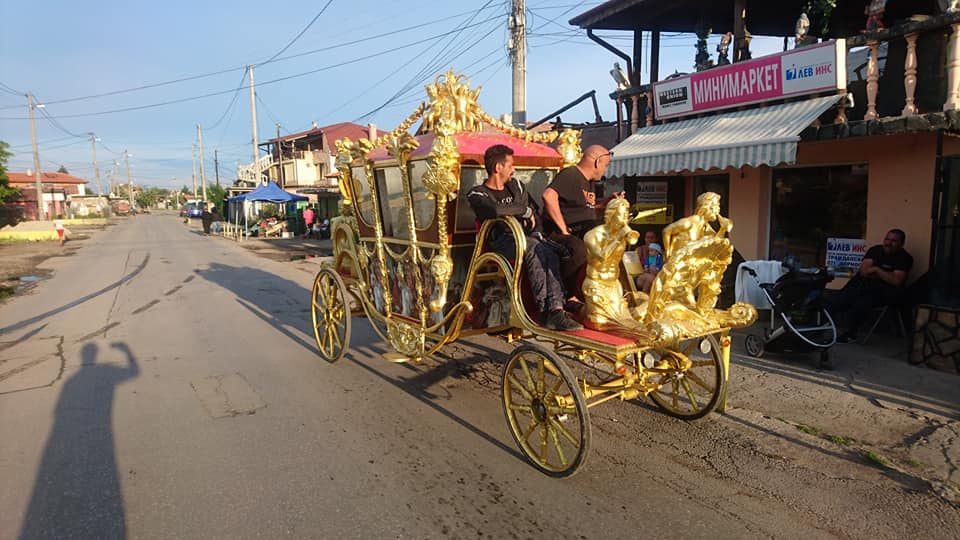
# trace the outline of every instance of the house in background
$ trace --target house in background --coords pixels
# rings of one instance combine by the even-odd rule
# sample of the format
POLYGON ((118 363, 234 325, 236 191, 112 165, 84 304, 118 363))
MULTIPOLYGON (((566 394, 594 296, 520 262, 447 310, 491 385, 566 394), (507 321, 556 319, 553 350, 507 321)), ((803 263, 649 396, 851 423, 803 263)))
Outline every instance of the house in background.
POLYGON ((333 164, 336 153, 335 141, 346 138, 356 141, 361 138, 375 138, 384 134, 374 127, 344 122, 322 127, 315 126, 309 130, 270 139, 259 144, 267 152, 255 163, 238 167, 238 183, 255 186, 269 179, 275 181, 280 187, 289 192, 307 196, 310 203, 317 204, 317 215, 329 217, 337 215, 337 205, 340 196, 338 174, 333 164))
MULTIPOLYGON (((86 185, 88 181, 67 174, 50 172, 41 172, 41 189, 46 218, 66 217, 72 212, 71 203, 72 196, 83 196, 87 194, 86 185)), ((6 206, 22 209, 23 219, 30 220, 38 220, 38 200, 36 186, 36 178, 31 170, 24 173, 8 172, 9 186, 20 189, 20 195, 6 202, 6 206)))

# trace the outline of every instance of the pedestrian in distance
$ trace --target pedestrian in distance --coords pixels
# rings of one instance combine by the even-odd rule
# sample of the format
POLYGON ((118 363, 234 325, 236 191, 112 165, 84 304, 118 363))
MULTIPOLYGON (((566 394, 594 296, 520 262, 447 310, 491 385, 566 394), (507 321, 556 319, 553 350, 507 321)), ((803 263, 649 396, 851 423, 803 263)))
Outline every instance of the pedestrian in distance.
POLYGON ((59 240, 59 245, 63 247, 65 240, 65 228, 63 220, 58 219, 54 221, 54 226, 58 236, 59 240))

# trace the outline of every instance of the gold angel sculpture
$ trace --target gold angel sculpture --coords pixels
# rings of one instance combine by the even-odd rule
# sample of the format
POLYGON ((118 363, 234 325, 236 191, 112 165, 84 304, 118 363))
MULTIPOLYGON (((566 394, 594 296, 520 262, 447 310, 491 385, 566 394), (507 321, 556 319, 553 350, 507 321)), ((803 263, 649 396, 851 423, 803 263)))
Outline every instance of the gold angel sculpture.
POLYGON ((616 199, 607 206, 604 224, 589 231, 584 239, 587 246, 587 269, 583 287, 587 306, 585 314, 589 326, 599 329, 619 330, 656 343, 669 343, 683 338, 712 333, 721 329, 748 326, 756 320, 757 310, 749 304, 737 303, 727 310, 716 309, 723 273, 731 261, 733 248, 727 236, 733 225, 732 221, 720 215, 720 195, 708 191, 698 197, 696 213, 668 225, 663 232, 666 261, 654 281, 649 296, 638 293, 632 298, 624 294, 619 278, 620 260, 627 244, 635 244, 640 236, 629 227, 629 205, 626 200, 616 199))

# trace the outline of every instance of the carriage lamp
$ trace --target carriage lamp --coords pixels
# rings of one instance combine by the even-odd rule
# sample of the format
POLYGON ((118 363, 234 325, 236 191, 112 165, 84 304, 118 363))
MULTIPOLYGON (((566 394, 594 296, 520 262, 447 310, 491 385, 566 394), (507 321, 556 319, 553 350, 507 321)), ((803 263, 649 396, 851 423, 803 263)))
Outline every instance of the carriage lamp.
POLYGON ((660 355, 651 350, 647 351, 643 354, 642 361, 643 367, 649 369, 655 368, 660 359, 660 355))
POLYGON ((701 353, 705 354, 709 354, 712 349, 712 345, 708 339, 702 339, 699 344, 699 349, 701 353))

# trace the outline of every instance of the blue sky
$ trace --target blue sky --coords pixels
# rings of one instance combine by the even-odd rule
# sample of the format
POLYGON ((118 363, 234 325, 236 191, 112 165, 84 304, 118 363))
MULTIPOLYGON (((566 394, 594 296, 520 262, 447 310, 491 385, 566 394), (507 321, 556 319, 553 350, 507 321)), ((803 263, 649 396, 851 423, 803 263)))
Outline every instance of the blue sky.
MULTIPOLYGON (((124 176, 122 151, 129 149, 131 173, 138 184, 174 188, 191 183, 191 149, 196 140, 198 123, 203 125, 207 182, 214 178, 214 149, 219 150, 221 182, 232 182, 238 161, 245 164, 252 160, 250 105, 244 66, 275 59, 255 68, 259 140, 275 137, 277 121, 283 134, 309 129, 314 120, 321 126, 346 121, 392 129, 424 99, 423 85, 451 67, 483 86, 480 102, 495 117, 511 109, 511 69, 506 52, 508 0, 382 2, 370 0, 333 0, 313 24, 294 41, 328 2, 213 2, 170 0, 162 2, 0 0, 0 84, 0 139, 13 146, 9 169, 22 172, 33 165, 25 92, 32 91, 45 108, 36 123, 42 170, 56 170, 62 163, 74 175, 94 180, 89 131, 99 138, 97 155, 103 180, 116 159, 124 176)), ((567 20, 601 3, 597 1, 527 0, 528 19, 527 94, 528 121, 538 119, 590 90, 597 90, 602 117, 615 119, 615 106, 606 96, 615 86, 608 72, 618 58, 591 41, 567 20)), ((692 70, 694 51, 693 36, 669 35, 663 37, 660 74, 692 70)), ((592 106, 586 102, 562 115, 565 121, 592 121, 592 106)), ((780 50, 781 38, 754 39, 754 56, 780 50)), ((628 54, 632 47, 630 33, 599 32, 628 54)), ((712 52, 720 36, 713 36, 709 45, 712 52)))

